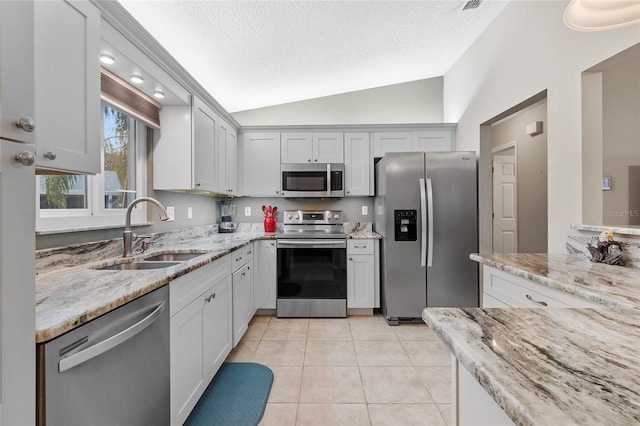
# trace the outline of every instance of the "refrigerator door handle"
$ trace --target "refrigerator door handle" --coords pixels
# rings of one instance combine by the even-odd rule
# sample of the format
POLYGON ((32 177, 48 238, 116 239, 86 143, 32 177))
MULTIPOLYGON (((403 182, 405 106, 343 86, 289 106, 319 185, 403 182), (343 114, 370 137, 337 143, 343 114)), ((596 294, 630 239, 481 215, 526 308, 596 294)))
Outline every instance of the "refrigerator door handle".
POLYGON ((421 227, 421 241, 420 264, 421 266, 425 266, 426 262, 427 238, 427 205, 425 183, 425 179, 420 177, 419 181, 420 193, 420 205, 421 227))
POLYGON ((434 232, 433 219, 434 215, 433 202, 433 195, 432 182, 430 178, 426 179, 427 194, 427 198, 428 224, 428 238, 427 261, 427 267, 432 267, 433 261, 433 252, 434 232))

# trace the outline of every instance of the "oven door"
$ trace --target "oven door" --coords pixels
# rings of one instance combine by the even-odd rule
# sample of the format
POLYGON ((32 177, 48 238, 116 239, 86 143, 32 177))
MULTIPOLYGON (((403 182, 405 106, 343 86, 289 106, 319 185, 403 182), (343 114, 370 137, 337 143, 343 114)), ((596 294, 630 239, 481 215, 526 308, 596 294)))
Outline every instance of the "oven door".
POLYGON ((277 267, 278 277, 276 309, 278 317, 346 317, 347 280, 346 275, 346 239, 277 239, 277 267))

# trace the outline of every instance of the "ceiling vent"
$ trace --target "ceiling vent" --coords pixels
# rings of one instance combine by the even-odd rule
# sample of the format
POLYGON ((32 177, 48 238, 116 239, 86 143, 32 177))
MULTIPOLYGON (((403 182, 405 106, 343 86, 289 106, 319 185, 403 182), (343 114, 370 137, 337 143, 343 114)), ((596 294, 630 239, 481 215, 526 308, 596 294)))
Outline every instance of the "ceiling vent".
POLYGON ((469 0, 464 6, 462 10, 474 9, 478 8, 482 0, 469 0))

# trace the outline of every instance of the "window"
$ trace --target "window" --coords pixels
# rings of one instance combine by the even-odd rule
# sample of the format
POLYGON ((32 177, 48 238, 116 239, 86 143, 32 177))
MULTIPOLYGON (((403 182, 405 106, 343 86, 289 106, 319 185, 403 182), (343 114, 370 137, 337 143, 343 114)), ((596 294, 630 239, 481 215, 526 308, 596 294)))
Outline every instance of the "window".
MULTIPOLYGON (((152 130, 138 119, 104 101, 102 105, 103 123, 102 161, 103 169, 101 174, 94 176, 53 174, 36 176, 38 204, 37 230, 70 229, 97 226, 123 226, 126 209, 131 201, 145 194, 146 183, 144 178, 146 174, 146 141, 152 130)), ((141 223, 146 220, 145 204, 137 205, 132 215, 132 223, 141 223)))

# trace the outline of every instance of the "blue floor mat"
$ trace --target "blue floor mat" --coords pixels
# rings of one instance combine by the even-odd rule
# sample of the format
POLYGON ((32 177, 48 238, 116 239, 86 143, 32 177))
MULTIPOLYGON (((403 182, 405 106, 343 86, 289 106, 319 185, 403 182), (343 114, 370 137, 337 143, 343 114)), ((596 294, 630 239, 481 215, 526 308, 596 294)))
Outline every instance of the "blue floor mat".
POLYGON ((231 362, 223 364, 185 422, 185 426, 235 425, 242 426, 254 426, 258 424, 263 415, 274 378, 272 371, 264 365, 253 363, 231 362))

